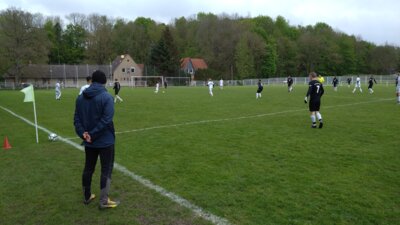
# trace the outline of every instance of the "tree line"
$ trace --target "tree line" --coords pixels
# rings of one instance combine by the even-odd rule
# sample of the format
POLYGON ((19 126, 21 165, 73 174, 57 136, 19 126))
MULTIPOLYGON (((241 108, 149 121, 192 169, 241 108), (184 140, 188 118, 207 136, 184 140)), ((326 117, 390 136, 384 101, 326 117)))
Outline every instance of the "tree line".
POLYGON ((327 24, 322 22, 306 26, 292 26, 282 15, 274 19, 268 16, 249 18, 236 15, 201 13, 188 18, 182 17, 174 19, 170 24, 159 23, 149 18, 139 17, 132 21, 120 18, 116 19, 97 14, 86 15, 77 13, 72 13, 66 16, 67 22, 58 17, 45 17, 39 13, 34 14, 14 8, 9 8, 0 12, 0 74, 6 74, 18 77, 22 68, 30 63, 37 64, 110 64, 115 57, 122 54, 130 54, 136 62, 145 64, 146 75, 184 76, 180 71, 180 59, 186 57, 203 58, 210 68, 197 74, 203 79, 207 77, 229 79, 262 78, 288 76, 305 76, 312 70, 324 75, 371 74, 392 74, 400 69, 400 48, 389 44, 378 45, 333 29, 327 24))

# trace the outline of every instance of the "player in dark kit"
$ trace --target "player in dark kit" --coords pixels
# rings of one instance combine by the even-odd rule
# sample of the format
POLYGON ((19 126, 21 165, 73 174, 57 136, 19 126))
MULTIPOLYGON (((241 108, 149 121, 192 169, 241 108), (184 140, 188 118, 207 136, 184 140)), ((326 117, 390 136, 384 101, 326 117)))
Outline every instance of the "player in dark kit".
POLYGON ((289 77, 288 75, 287 82, 288 88, 288 92, 291 92, 293 88, 292 86, 293 84, 293 80, 290 75, 289 77))
POLYGON ((113 89, 115 90, 115 94, 114 103, 116 103, 118 99, 121 102, 123 102, 123 99, 118 95, 121 88, 121 86, 119 82, 118 83, 118 79, 115 79, 115 81, 113 89))
POLYGON ((370 94, 374 93, 373 89, 372 88, 375 82, 375 85, 377 83, 375 79, 371 76, 369 79, 368 83, 369 83, 368 89, 370 94))
POLYGON ((261 96, 261 92, 263 91, 263 86, 261 82, 261 80, 259 80, 258 84, 258 88, 256 94, 256 99, 263 97, 261 96))
POLYGON ((307 103, 309 97, 309 107, 310 115, 312 123, 312 128, 316 128, 316 119, 318 119, 319 123, 319 128, 323 127, 322 117, 319 111, 320 110, 321 98, 324 93, 324 89, 322 84, 318 81, 318 77, 316 73, 312 71, 309 75, 310 80, 307 94, 304 100, 305 103, 307 103))
POLYGON ((350 78, 347 78, 348 87, 350 88, 351 83, 352 79, 353 78, 348 77, 350 78))
POLYGON ((333 79, 332 83, 334 88, 334 91, 337 91, 337 88, 339 81, 336 77, 336 75, 333 79))

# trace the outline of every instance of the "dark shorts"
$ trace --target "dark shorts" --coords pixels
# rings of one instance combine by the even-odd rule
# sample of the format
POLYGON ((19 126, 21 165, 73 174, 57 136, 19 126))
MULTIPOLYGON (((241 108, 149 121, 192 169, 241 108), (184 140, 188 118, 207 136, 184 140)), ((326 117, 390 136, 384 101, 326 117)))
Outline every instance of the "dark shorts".
POLYGON ((257 91, 257 93, 261 93, 263 90, 263 88, 258 88, 257 91))
POLYGON ((372 88, 373 86, 373 84, 369 84, 368 89, 372 88))
POLYGON ((320 101, 310 101, 309 104, 309 111, 311 112, 315 111, 319 111, 320 109, 320 101))

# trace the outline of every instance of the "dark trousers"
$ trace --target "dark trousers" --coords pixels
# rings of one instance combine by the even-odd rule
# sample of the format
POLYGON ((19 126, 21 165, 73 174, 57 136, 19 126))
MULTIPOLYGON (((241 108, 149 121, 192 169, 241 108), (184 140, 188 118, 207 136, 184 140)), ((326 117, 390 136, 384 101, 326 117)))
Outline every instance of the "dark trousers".
POLYGON ((84 194, 85 199, 89 199, 91 192, 91 186, 92 176, 95 170, 96 165, 98 157, 100 156, 101 170, 100 187, 101 191, 100 196, 100 202, 105 203, 107 202, 109 189, 110 189, 111 179, 112 172, 114 163, 114 145, 104 148, 95 148, 85 147, 85 166, 82 177, 82 183, 84 194))

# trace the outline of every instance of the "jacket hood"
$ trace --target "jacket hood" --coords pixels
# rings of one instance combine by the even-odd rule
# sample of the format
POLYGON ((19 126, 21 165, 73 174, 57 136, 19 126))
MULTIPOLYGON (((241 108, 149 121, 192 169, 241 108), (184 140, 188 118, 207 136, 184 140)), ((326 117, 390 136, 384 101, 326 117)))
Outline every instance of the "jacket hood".
POLYGON ((94 82, 83 92, 83 96, 88 99, 90 99, 102 93, 107 91, 105 87, 101 84, 94 82))

